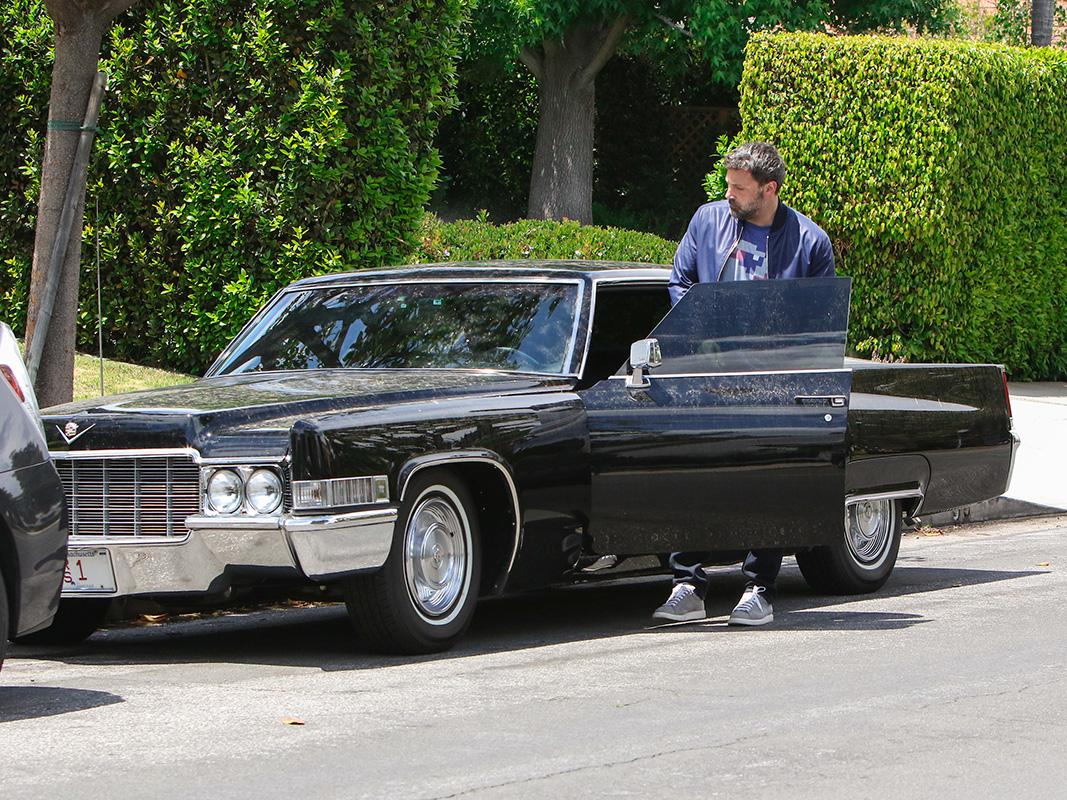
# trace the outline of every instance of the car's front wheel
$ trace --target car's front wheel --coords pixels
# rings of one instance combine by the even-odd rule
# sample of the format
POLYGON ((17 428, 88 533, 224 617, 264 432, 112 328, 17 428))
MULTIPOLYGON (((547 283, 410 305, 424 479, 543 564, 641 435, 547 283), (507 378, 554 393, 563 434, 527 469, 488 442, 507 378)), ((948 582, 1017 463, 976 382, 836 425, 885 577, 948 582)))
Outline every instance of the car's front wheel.
POLYGON ((902 527, 902 512, 900 501, 895 499, 864 500, 846 506, 843 534, 833 545, 812 548, 796 554, 797 564, 810 587, 818 592, 828 594, 857 594, 874 592, 887 581, 894 567, 899 549, 902 527))
POLYGON ((384 566, 374 574, 352 576, 345 583, 345 600, 351 620, 361 642, 376 651, 412 654, 435 652, 450 648, 469 626, 477 599, 481 567, 478 523, 470 491, 455 473, 445 468, 418 473, 410 482, 400 507, 390 554, 384 566))

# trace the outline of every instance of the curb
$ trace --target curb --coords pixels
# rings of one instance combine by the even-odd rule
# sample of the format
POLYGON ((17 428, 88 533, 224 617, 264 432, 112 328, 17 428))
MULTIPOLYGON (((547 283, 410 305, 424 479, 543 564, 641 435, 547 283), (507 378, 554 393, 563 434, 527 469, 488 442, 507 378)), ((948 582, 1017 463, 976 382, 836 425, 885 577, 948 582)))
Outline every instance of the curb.
POLYGON ((1056 508, 1005 496, 995 498, 971 505, 928 515, 920 513, 919 517, 923 523, 935 527, 940 527, 981 522, 1067 514, 1067 509, 1056 508))

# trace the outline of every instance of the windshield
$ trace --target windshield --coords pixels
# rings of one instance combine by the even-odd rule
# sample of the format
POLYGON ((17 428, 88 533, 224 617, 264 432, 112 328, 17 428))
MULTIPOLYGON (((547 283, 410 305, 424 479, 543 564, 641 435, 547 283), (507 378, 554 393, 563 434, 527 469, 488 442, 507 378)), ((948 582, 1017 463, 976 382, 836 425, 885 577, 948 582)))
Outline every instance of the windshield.
POLYGON ((328 368, 431 368, 498 369, 562 374, 567 368, 574 337, 579 283, 431 283, 422 282, 314 288, 283 293, 232 346, 212 375, 244 372, 328 368))

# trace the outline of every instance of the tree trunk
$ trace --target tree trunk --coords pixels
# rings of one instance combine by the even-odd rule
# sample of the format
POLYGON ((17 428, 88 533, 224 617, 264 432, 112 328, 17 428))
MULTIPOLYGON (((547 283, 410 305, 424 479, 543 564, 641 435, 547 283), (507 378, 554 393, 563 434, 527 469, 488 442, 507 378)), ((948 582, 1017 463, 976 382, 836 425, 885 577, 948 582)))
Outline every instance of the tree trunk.
POLYGON ((568 31, 562 42, 545 41, 540 53, 524 52, 523 60, 537 78, 540 102, 538 131, 529 193, 528 216, 532 219, 571 219, 586 224, 592 223, 592 195, 595 119, 595 77, 613 54, 628 23, 628 18, 621 18, 609 27, 576 26, 568 31))
MULTIPOLYGON (((82 123, 97 70, 102 39, 115 16, 132 6, 137 0, 46 0, 47 9, 55 24, 55 52, 49 110, 49 126, 44 150, 26 329, 26 342, 30 342, 37 324, 49 263, 70 181, 81 131, 62 129, 79 127, 82 123)), ((72 399, 75 333, 86 178, 85 172, 74 177, 78 200, 68 246, 64 257, 53 311, 34 387, 40 404, 43 408, 72 399)))
POLYGON ((1052 42, 1054 9, 1056 0, 1032 0, 1032 14, 1031 43, 1035 46, 1050 46, 1052 42))

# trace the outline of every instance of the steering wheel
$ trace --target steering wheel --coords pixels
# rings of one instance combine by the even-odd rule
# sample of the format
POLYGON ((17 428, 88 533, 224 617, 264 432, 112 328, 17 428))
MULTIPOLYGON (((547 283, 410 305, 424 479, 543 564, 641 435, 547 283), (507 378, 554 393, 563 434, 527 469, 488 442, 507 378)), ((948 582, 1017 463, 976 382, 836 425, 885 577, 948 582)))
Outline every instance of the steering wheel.
POLYGON ((531 371, 541 371, 541 365, 532 357, 526 353, 515 348, 504 346, 499 346, 492 348, 495 352, 515 361, 520 368, 525 368, 531 371))

